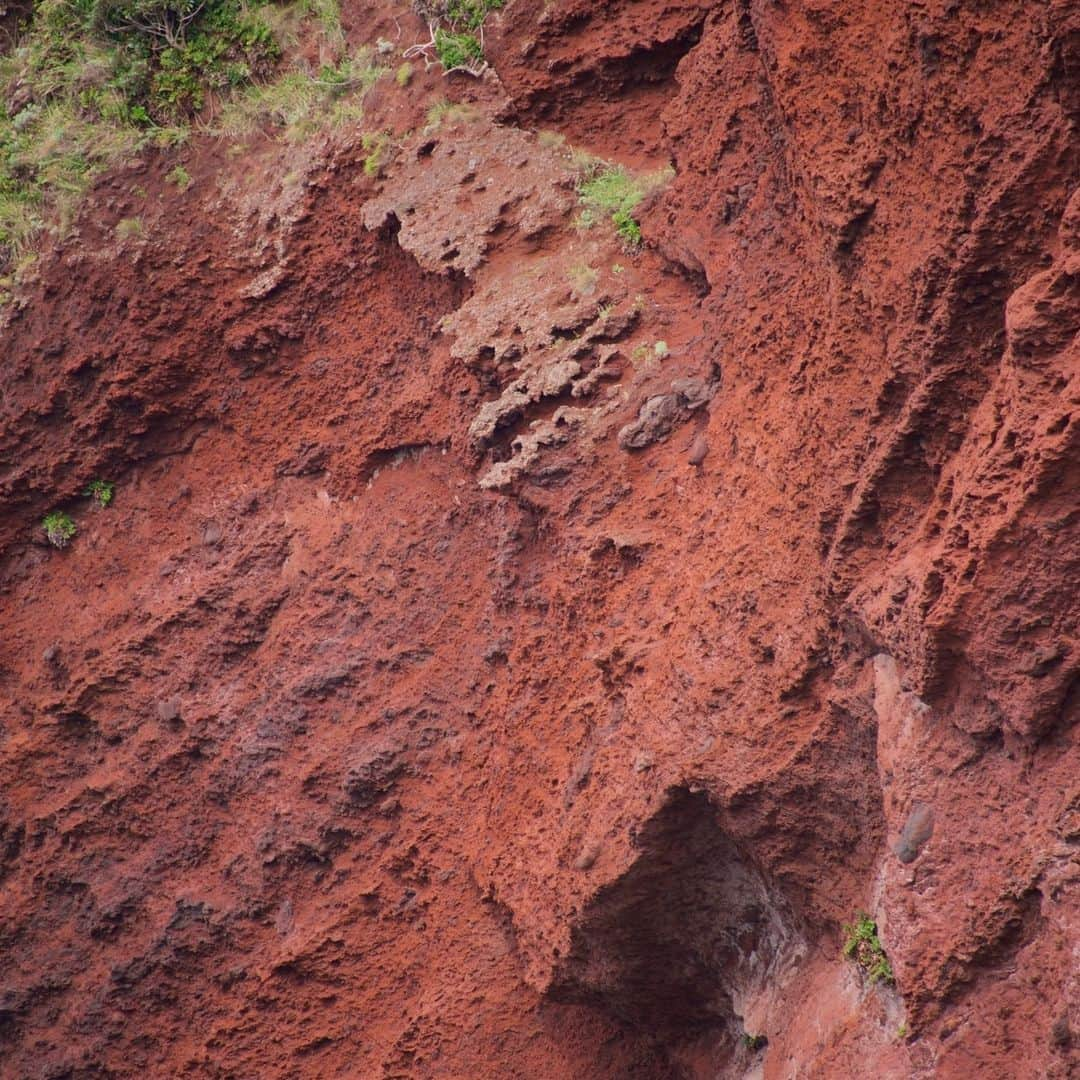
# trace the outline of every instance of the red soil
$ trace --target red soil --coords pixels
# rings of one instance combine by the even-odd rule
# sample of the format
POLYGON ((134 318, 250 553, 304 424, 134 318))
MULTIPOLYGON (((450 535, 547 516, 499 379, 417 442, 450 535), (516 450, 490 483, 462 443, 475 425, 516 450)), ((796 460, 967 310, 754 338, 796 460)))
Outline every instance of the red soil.
MULTIPOLYGON (((196 182, 184 196, 162 181, 172 159, 103 182, 82 215, 80 242, 55 251, 3 334, 0 556, 0 1075, 16 1077, 1067 1077, 1080 1061, 1080 756, 1077 745, 1080 242, 1080 23, 1073 5, 676 3, 513 0, 487 34, 497 75, 480 85, 420 74, 410 89, 376 88, 369 127, 411 130, 383 179, 365 177, 358 131, 317 147, 194 148, 185 163, 196 182), (644 253, 626 254, 606 227, 577 231, 571 165, 534 127, 640 168, 673 161, 676 179, 643 207, 644 253), (841 954, 841 924, 871 911, 895 972, 895 986, 874 986, 841 954), (43 545, 37 523, 56 504, 74 512, 80 533, 64 552, 43 545), (426 106, 446 92, 473 100, 477 115, 421 132, 426 106), (95 475, 118 482, 114 506, 96 512, 78 494, 95 475), (625 451, 618 432, 641 416, 653 442, 625 451), (112 228, 137 209, 145 237, 119 244, 112 228), (508 403, 489 436, 476 434, 482 406, 508 403)), ((393 33, 388 6, 356 3, 345 21, 357 40, 393 33)))

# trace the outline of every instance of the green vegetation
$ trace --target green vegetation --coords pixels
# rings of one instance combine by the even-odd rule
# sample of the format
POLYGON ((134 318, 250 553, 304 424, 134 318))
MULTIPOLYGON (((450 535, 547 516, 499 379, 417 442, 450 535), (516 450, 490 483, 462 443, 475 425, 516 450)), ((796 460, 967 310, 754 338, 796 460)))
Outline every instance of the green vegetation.
POLYGON ((186 191, 192 182, 191 176, 183 165, 177 164, 165 177, 166 181, 173 184, 182 191, 186 191))
POLYGON ((395 74, 395 81, 398 87, 403 89, 408 87, 411 82, 413 74, 413 68, 411 63, 405 60, 398 68, 395 74))
POLYGON ((437 28, 434 37, 434 47, 436 56, 447 72, 458 70, 470 70, 484 63, 483 44, 472 34, 465 32, 457 33, 437 28))
POLYGON ((585 153, 576 150, 572 155, 572 163, 581 175, 578 192, 583 208, 577 223, 585 228, 592 228, 600 218, 608 218, 628 249, 636 249, 642 242, 641 228, 633 212, 649 192, 668 182, 674 174, 670 168, 651 174, 635 177, 620 166, 607 164, 585 153))
POLYGON ((844 957, 854 960, 868 975, 872 983, 892 984, 894 980, 892 968, 878 935, 876 924, 868 914, 861 912, 856 915, 856 923, 842 927, 845 938, 843 948, 844 957))
POLYGON ((755 1052, 767 1045, 767 1037, 761 1034, 754 1034, 744 1033, 742 1037, 743 1046, 750 1052, 755 1052))
POLYGON ((115 230, 119 239, 131 239, 139 237, 143 234, 143 225, 141 219, 137 217, 121 219, 116 225, 115 230))
POLYGON ((608 166, 591 173, 581 183, 578 188, 579 196, 585 208, 579 220, 587 228, 594 224, 597 215, 609 217, 623 241, 631 248, 639 246, 642 238, 640 226, 632 213, 644 196, 646 189, 619 166, 608 166))
POLYGON ((449 0, 446 4, 446 18, 453 26, 463 26, 471 30, 477 31, 481 29, 488 15, 493 11, 501 9, 505 5, 505 0, 449 0))
POLYGON ((379 177, 389 160, 392 145, 390 133, 386 132, 365 133, 361 139, 362 148, 368 153, 363 162, 363 170, 366 176, 373 178, 379 177))
POLYGON ((254 84, 229 97, 211 131, 216 134, 235 138, 269 126, 291 141, 299 141, 318 131, 361 121, 363 114, 363 96, 387 70, 375 63, 371 50, 364 49, 344 56, 337 64, 324 66, 314 73, 299 65, 284 72, 274 81, 254 84))
MULTIPOLYGON (((38 235, 47 227, 65 236, 82 195, 99 173, 150 145, 167 148, 184 143, 194 128, 220 135, 236 135, 270 122, 291 138, 360 116, 357 101, 383 71, 372 64, 369 53, 347 54, 336 0, 297 0, 284 4, 263 0, 38 0, 14 47, 0 62, 0 303, 30 262, 38 235), (332 61, 313 71, 301 56, 288 65, 282 57, 302 39, 332 61)), ((167 178, 183 189, 191 179, 179 165, 167 178)))
POLYGON ((567 273, 574 290, 581 296, 589 296, 595 291, 598 278, 598 272, 586 263, 582 262, 571 266, 567 273))
POLYGON ((444 122, 457 120, 470 121, 476 118, 478 114, 474 108, 468 104, 451 102, 445 99, 432 105, 429 109, 427 115, 427 122, 425 130, 430 132, 439 128, 444 122))
POLYGON ((46 516, 42 522, 42 527, 50 543, 57 548, 64 548, 77 532, 76 524, 69 515, 61 511, 54 511, 46 516))
POLYGON ((414 0, 414 9, 427 20, 431 37, 428 42, 415 45, 405 51, 404 59, 421 56, 430 64, 432 55, 440 63, 446 73, 462 71, 478 77, 488 67, 484 57, 483 26, 490 13, 503 7, 506 0, 414 0))
POLYGON ((107 508, 113 500, 115 489, 115 482, 95 478, 87 487, 84 492, 85 497, 93 498, 101 508, 107 508))

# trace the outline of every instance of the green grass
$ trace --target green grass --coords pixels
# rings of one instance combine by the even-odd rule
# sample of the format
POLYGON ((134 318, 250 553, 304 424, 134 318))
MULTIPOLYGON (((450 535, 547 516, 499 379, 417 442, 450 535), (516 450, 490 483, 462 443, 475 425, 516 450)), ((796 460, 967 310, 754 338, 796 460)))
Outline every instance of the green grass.
POLYGON ((639 247, 642 238, 640 226, 632 214, 644 196, 645 190, 626 170, 617 166, 608 166, 586 177, 578 187, 579 196, 584 207, 582 223, 588 227, 595 222, 596 215, 610 218, 618 234, 629 247, 639 247))
POLYGON ((479 115, 473 107, 464 103, 451 102, 445 99, 432 104, 427 113, 425 130, 430 132, 436 130, 446 122, 463 121, 468 122, 476 119, 479 115))
POLYGON ((183 165, 177 164, 165 177, 166 181, 173 184, 182 191, 186 191, 193 181, 190 174, 183 165))
MULTIPOLYGON (((379 73, 366 53, 347 55, 337 0, 295 0, 287 5, 254 0, 128 0, 39 0, 14 47, 0 62, 0 202, 0 303, 7 295, 46 229, 65 236, 84 193, 100 173, 152 146, 171 148, 186 142, 193 128, 220 134, 241 134, 268 123, 293 138, 361 116, 358 102, 379 73), (314 45, 323 61, 318 69, 283 61, 284 52, 303 40, 314 45), (163 20, 166 9, 190 19, 182 29, 163 20), (147 29, 172 27, 167 37, 147 29)), ((183 190, 191 179, 179 165, 167 177, 183 190)))
POLYGON ((292 141, 301 140, 318 131, 361 120, 363 115, 363 98, 367 91, 387 70, 376 63, 371 49, 362 49, 314 72, 301 65, 291 67, 273 81, 253 85, 231 97, 209 130, 218 136, 236 138, 267 126, 292 141))
POLYGON ((115 227, 115 231, 118 238, 123 239, 134 239, 142 236, 144 231, 143 224, 140 218, 136 217, 126 218, 119 220, 115 227))
POLYGON ((868 914, 858 912, 855 923, 843 927, 844 938, 843 953, 844 957, 854 960, 867 974, 872 983, 882 982, 888 985, 894 982, 893 969, 878 935, 876 924, 868 914))
POLYGON ((390 133, 386 132, 364 133, 361 139, 361 146, 367 153, 363 163, 363 170, 365 175, 371 178, 376 178, 381 175, 391 156, 392 145, 390 133))
POLYGON ((489 14, 504 7, 505 0, 417 0, 413 8, 428 21, 432 36, 430 42, 415 45, 405 51, 405 59, 421 56, 429 63, 432 53, 446 73, 462 70, 478 76, 486 69, 483 44, 483 26, 489 14))
POLYGON ((587 154, 573 152, 571 160, 581 176, 577 191, 583 208, 578 220, 581 227, 590 228, 601 218, 608 218, 628 249, 636 249, 642 243, 642 231, 633 212, 648 193, 669 181, 674 174, 670 168, 642 176, 634 176, 620 166, 606 164, 587 154))
POLYGON ((446 19, 454 26, 460 26, 475 31, 482 27, 488 15, 493 11, 501 9, 505 5, 505 0, 449 0, 446 6, 446 19))
POLYGON ((19 260, 31 249, 39 232, 50 219, 62 235, 68 229, 79 199, 94 177, 111 162, 129 155, 141 144, 143 134, 127 125, 87 117, 70 98, 61 97, 25 107, 14 116, 0 115, 0 273, 19 260))

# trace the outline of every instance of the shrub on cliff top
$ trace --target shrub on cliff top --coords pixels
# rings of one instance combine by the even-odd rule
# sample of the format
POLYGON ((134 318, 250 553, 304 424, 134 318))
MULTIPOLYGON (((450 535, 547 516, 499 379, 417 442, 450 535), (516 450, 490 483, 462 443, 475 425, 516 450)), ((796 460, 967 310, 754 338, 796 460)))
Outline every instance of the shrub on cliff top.
MULTIPOLYGON (((214 133, 237 134, 270 121, 296 136, 358 115, 358 100, 379 74, 366 55, 347 54, 336 0, 295 0, 287 5, 258 0, 38 0, 13 49, 0 58, 0 304, 32 259, 36 237, 46 226, 65 236, 80 198, 98 173, 149 145, 172 147, 186 138, 197 115, 216 97, 214 133), (281 78, 271 80, 286 47, 298 45, 301 34, 328 62, 314 72, 301 55, 281 78)), ((181 169, 169 175, 182 188, 186 174, 181 169)))
POLYGON ((428 42, 412 46, 403 53, 405 59, 422 56, 427 64, 433 55, 447 74, 459 71, 479 77, 486 69, 483 41, 483 26, 490 12, 503 8, 505 0, 414 0, 413 9, 428 22, 430 37, 428 42))
POLYGON ((477 37, 467 32, 457 33, 437 28, 434 36, 436 56, 447 72, 458 70, 471 70, 472 66, 484 64, 483 46, 477 37))
POLYGON ((479 30, 490 13, 503 7, 506 0, 414 0, 413 7, 420 16, 430 23, 445 21, 455 27, 471 30, 479 30))

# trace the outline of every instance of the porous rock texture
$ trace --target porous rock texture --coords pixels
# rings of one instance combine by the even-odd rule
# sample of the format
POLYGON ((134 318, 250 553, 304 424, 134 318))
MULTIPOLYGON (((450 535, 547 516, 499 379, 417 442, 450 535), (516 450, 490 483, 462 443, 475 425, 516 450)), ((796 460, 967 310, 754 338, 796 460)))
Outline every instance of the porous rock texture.
MULTIPOLYGON (((0 418, 0 1074, 6 1077, 1068 1077, 1080 1066, 1080 786, 1077 589, 1080 578, 1080 12, 1067 0, 1024 3, 648 0, 511 0, 485 27, 491 70, 483 80, 422 71, 409 88, 375 87, 370 128, 395 131, 396 155, 380 178, 365 175, 359 129, 304 148, 257 140, 239 164, 212 144, 191 150, 186 195, 163 183, 171 158, 139 164, 144 236, 118 243, 112 225, 131 211, 127 172, 101 181, 82 213, 78 241, 53 249, 3 331, 0 418), (674 165, 674 179, 639 208, 646 245, 628 253, 608 226, 577 227, 574 156, 541 127, 636 170, 674 165), (896 982, 874 984, 841 952, 842 926, 863 909, 875 918, 896 982), (62 504, 80 527, 64 552, 42 544, 41 515, 62 504), (117 481, 114 505, 95 511, 80 493, 94 475, 117 481), (444 94, 471 105, 426 125, 425 109, 444 94), (663 412, 649 439, 618 433, 663 412)), ((399 3, 343 5, 353 41, 423 35, 399 3)))

